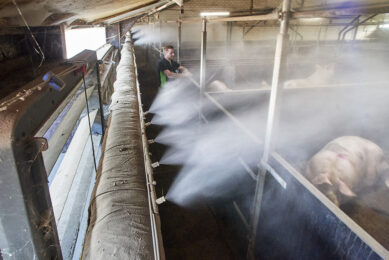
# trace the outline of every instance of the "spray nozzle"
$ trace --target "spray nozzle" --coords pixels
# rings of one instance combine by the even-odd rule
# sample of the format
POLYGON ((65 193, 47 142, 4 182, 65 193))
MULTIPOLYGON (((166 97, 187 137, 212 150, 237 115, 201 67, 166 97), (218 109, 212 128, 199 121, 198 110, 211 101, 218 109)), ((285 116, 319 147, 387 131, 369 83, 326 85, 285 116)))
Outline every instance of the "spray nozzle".
POLYGON ((153 139, 151 139, 147 141, 149 142, 147 143, 151 144, 155 143, 155 140, 153 139))
POLYGON ((145 123, 145 127, 149 126, 153 123, 150 122, 146 122, 148 123, 145 123))
POLYGON ((160 166, 159 162, 156 162, 151 164, 152 168, 156 168, 156 167, 160 166))
POLYGON ((43 76, 43 81, 48 83, 49 86, 53 88, 53 89, 57 91, 61 91, 65 86, 66 85, 65 82, 52 72, 50 71, 43 76))
POLYGON ((163 196, 161 197, 157 199, 156 198, 156 203, 159 205, 167 201, 165 197, 166 196, 163 196))

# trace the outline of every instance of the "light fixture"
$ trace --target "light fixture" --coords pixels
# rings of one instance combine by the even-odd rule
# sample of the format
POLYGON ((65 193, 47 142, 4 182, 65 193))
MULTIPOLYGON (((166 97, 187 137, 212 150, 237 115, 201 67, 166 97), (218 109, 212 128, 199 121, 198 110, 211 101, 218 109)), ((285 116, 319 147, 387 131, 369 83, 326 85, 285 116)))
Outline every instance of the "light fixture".
POLYGON ((385 29, 389 28, 389 24, 381 24, 380 23, 379 28, 387 28, 385 29))
POLYGON ((229 16, 230 14, 230 12, 202 12, 201 11, 200 16, 203 17, 218 16, 229 16))
POLYGON ((326 20, 326 18, 317 17, 314 17, 310 18, 301 18, 298 20, 305 22, 321 22, 326 20))

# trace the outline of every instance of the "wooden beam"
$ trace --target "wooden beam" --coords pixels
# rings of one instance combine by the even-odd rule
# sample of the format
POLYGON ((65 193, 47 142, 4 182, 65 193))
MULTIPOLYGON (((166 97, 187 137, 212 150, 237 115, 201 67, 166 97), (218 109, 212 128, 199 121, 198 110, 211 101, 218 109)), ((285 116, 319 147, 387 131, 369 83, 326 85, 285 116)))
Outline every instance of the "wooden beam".
POLYGON ((171 0, 181 7, 183 4, 183 0, 171 0))
POLYGON ((92 24, 97 24, 105 22, 107 20, 112 19, 119 16, 123 15, 130 12, 135 11, 138 9, 140 9, 148 6, 159 2, 158 0, 156 1, 152 1, 146 4, 143 4, 138 6, 134 8, 131 8, 125 11, 117 13, 113 15, 108 16, 103 18, 98 19, 92 22, 92 24))

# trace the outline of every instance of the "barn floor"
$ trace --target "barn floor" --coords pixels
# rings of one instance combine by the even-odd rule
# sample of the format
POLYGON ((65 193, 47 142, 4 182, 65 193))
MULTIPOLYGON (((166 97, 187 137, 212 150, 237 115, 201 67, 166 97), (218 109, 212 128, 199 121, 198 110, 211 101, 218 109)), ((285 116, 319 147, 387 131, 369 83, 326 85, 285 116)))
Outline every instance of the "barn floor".
MULTIPOLYGON (((207 204, 198 204, 193 208, 184 208, 169 202, 166 202, 159 207, 162 229, 162 233, 166 259, 242 259, 235 249, 231 239, 227 240, 228 234, 227 230, 215 213, 207 204)), ((144 107, 144 111, 148 110, 158 90, 157 74, 155 71, 156 64, 150 63, 149 60, 155 60, 159 57, 151 57, 147 49, 139 47, 135 48, 138 73, 138 78, 142 95, 142 100, 144 107)), ((179 166, 170 166, 162 165, 154 170, 154 176, 157 183, 156 189, 158 197, 166 194, 180 168, 179 166)), ((150 145, 151 157, 153 162, 159 161, 166 147, 157 143, 150 145)), ((158 126, 152 125, 147 128, 147 134, 149 140, 155 138, 162 128, 158 126)), ((146 121, 150 121, 153 116, 149 114, 146 121)))

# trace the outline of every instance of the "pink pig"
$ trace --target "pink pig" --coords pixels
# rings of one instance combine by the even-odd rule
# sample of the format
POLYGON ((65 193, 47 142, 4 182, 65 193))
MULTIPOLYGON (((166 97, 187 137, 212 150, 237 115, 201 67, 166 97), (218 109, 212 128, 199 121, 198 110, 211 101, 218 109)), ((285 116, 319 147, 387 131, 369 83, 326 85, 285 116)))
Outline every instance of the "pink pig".
POLYGON ((315 67, 315 71, 309 76, 305 78, 299 79, 295 79, 287 80, 284 84, 284 88, 309 87, 316 87, 328 84, 330 82, 334 75, 334 70, 335 66, 332 62, 332 64, 324 65, 325 66, 317 65, 315 67))
POLYGON ((206 89, 207 92, 222 92, 231 91, 231 89, 227 87, 227 85, 221 81, 217 80, 215 80, 208 85, 206 89))
POLYGON ((384 181, 385 186, 389 188, 389 165, 384 157, 384 153, 380 147, 374 143, 366 139, 356 136, 344 136, 335 139, 327 144, 326 146, 311 158, 306 169, 306 175, 307 179, 326 195, 332 201, 338 206, 350 198, 355 196, 364 189, 375 185, 380 181, 384 181))

